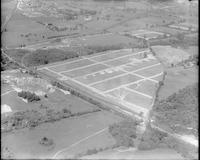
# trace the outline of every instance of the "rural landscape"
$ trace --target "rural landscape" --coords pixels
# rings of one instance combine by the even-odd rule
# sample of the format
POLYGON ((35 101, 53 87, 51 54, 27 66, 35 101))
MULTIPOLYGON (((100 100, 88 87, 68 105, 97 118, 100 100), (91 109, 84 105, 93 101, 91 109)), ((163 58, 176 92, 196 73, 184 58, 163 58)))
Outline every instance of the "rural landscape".
POLYGON ((1 0, 1 27, 1 154, 1 159, 122 159, 189 160, 198 159, 198 71, 199 67, 198 56, 198 0, 66 0, 1 0))

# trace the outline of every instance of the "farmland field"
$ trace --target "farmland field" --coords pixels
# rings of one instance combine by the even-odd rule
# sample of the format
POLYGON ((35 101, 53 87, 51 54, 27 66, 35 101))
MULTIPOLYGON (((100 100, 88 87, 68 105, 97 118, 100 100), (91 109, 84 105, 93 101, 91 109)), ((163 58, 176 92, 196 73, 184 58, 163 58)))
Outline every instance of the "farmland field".
POLYGON ((198 81, 198 0, 103 0, 2 0, 1 38, 2 44, 1 50, 2 54, 1 67, 1 109, 2 159, 71 159, 76 158, 131 159, 162 159, 166 157, 170 159, 196 159, 197 155, 198 141, 197 136, 198 112, 197 97, 196 93, 198 81))
POLYGON ((153 100, 153 96, 157 87, 158 80, 155 78, 162 77, 164 69, 157 59, 153 56, 151 52, 147 50, 135 51, 130 50, 132 49, 123 49, 121 50, 110 51, 98 55, 90 56, 83 56, 78 60, 70 62, 63 63, 59 64, 42 67, 38 70, 45 74, 46 69, 57 75, 62 78, 64 83, 76 85, 84 89, 86 88, 94 92, 98 95, 105 97, 110 97, 114 101, 118 103, 123 104, 121 103, 128 104, 127 108, 140 113, 139 107, 144 112, 148 110, 153 100), (148 80, 153 83, 149 83, 147 88, 143 87, 138 90, 134 87, 130 88, 130 85, 138 84, 143 81, 148 80), (145 90, 151 88, 148 95, 145 90), (138 107, 131 107, 130 108, 131 104, 138 107), (115 52, 119 56, 117 57, 115 56, 115 52), (70 65, 74 66, 72 70, 70 65), (155 88, 153 92, 151 87, 155 88), (120 100, 116 101, 116 98, 120 100), (138 98, 131 98, 136 97, 138 98))
MULTIPOLYGON (((7 135, 2 134, 2 143, 6 146, 14 153, 16 158, 47 158, 52 157, 60 150, 68 147, 78 141, 108 127, 109 124, 120 121, 120 118, 107 112, 100 112, 102 113, 97 113, 80 117, 78 118, 73 118, 53 123, 49 123, 43 124, 31 130, 27 129, 23 129, 23 131, 17 131, 13 134, 14 133, 5 134, 7 135), (54 143, 52 146, 42 146, 39 142, 44 136, 53 139, 54 143)), ((89 142, 91 143, 87 143, 87 148, 93 147, 95 142, 96 146, 99 144, 94 141, 89 142)), ((104 137, 108 139, 106 135, 100 138, 104 141, 104 137)), ((83 149, 87 149, 85 145, 82 145, 83 149)), ((65 151, 69 156, 70 152, 65 151)), ((112 141, 112 138, 109 139, 112 141)), ((111 144, 106 144, 109 145, 111 144)))

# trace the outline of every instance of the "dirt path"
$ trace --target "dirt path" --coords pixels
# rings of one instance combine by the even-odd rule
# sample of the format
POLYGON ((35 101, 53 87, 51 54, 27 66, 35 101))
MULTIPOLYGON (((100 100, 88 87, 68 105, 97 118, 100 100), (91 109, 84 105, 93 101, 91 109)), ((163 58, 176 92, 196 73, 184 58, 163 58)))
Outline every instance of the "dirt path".
POLYGON ((80 140, 75 143, 74 143, 71 145, 67 147, 60 150, 61 151, 56 152, 52 158, 52 159, 56 159, 58 156, 59 155, 64 152, 65 152, 71 148, 79 144, 84 141, 88 140, 88 139, 97 135, 103 132, 108 129, 107 127, 105 128, 100 130, 84 138, 80 140))
POLYGON ((15 6, 11 12, 11 14, 7 16, 5 21, 3 25, 2 23, 1 29, 1 33, 2 33, 6 26, 9 21, 17 9, 18 3, 19 3, 18 0, 14 0, 16 1, 16 5, 15 6))
POLYGON ((1 97, 10 93, 15 91, 16 90, 11 90, 6 92, 1 94, 1 97))

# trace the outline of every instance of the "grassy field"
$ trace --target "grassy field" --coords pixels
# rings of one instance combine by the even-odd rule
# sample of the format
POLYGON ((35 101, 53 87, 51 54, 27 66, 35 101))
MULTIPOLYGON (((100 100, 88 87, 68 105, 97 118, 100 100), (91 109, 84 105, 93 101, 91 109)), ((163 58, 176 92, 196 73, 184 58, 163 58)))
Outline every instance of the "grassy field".
MULTIPOLYGON (((50 43, 45 44, 39 47, 39 48, 36 46, 37 49, 31 49, 27 48, 21 49, 9 49, 5 50, 6 54, 7 54, 16 60, 17 62, 22 63, 27 66, 35 66, 47 64, 68 59, 77 57, 80 55, 84 55, 93 54, 99 52, 103 52, 103 51, 119 49, 126 47, 134 47, 132 46, 138 47, 138 46, 142 48, 143 44, 141 40, 133 39, 118 35, 97 35, 97 38, 95 35, 90 37, 83 37, 80 39, 71 39, 71 40, 68 47, 67 46, 68 44, 63 43, 59 44, 55 41, 56 45, 50 43), (51 48, 48 47, 51 46, 55 46, 51 48), (46 46, 48 48, 42 48, 46 46)), ((125 53, 118 53, 119 55, 125 53)), ((113 56, 116 57, 116 55, 113 56)))
POLYGON ((108 148, 112 148, 112 146, 116 144, 116 141, 111 136, 108 132, 108 130, 106 130, 102 132, 101 133, 86 140, 81 142, 80 144, 70 148, 66 151, 59 155, 59 158, 73 158, 80 154, 84 154, 88 153, 89 150, 98 150, 108 148))
POLYGON ((11 86, 8 84, 1 81, 1 95, 4 94, 9 91, 13 90, 11 86))
POLYGON ((172 46, 153 46, 152 48, 154 53, 155 53, 158 58, 162 63, 163 64, 166 66, 170 66, 171 64, 175 65, 179 63, 188 59, 190 55, 188 53, 181 49, 170 47, 172 46))
POLYGON ((132 75, 128 74, 128 75, 117 77, 119 78, 114 78, 110 80, 108 80, 105 82, 100 82, 94 85, 92 85, 93 87, 98 89, 102 91, 106 91, 112 89, 121 85, 133 82, 138 80, 142 78, 132 75))
MULTIPOLYGON (((78 59, 64 63, 52 65, 47 65, 46 67, 40 68, 41 72, 45 74, 45 70, 50 75, 49 70, 52 74, 52 76, 58 75, 57 79, 61 80, 64 84, 77 87, 85 90, 87 87, 87 91, 90 92, 95 93, 95 97, 97 95, 104 98, 107 97, 109 98, 105 100, 111 100, 121 105, 128 106, 127 109, 137 110, 137 114, 140 108, 144 112, 148 109, 151 104, 154 94, 151 87, 156 87, 151 83, 145 87, 138 91, 132 88, 126 88, 133 83, 137 83, 137 81, 141 81, 145 80, 145 77, 152 78, 150 77, 159 79, 160 74, 164 71, 162 66, 149 50, 139 49, 141 50, 129 49, 123 49, 121 50, 117 50, 106 52, 100 54, 94 55, 84 56, 78 59), (150 95, 143 93, 149 90, 150 95), (133 104, 136 103, 135 108, 130 105, 133 104), (120 90, 118 94, 118 89, 122 89, 122 95, 120 90), (62 79, 59 77, 63 75, 62 79), (134 96, 138 97, 133 99, 134 96)), ((159 82, 156 80, 150 80, 156 83, 159 82)))
POLYGON ((163 88, 162 86, 158 94, 158 98, 160 99, 164 99, 171 95, 172 94, 176 92, 180 89, 185 87, 190 84, 192 84, 198 81, 197 73, 198 71, 196 67, 192 67, 192 68, 185 69, 182 67, 178 67, 174 68, 166 69, 167 73, 164 83, 163 88))
MULTIPOLYGON (((41 101, 37 102, 29 103, 24 102, 18 95, 16 91, 11 92, 3 96, 2 99, 1 103, 4 104, 6 104, 10 106, 13 112, 17 112, 31 110, 35 110, 40 112, 44 112, 45 110, 41 109, 43 108, 52 109, 56 111, 59 111, 63 109, 67 109, 71 111, 72 113, 76 113, 91 110, 97 107, 77 97, 70 94, 68 95, 66 95, 61 91, 57 89, 52 93, 47 94, 48 96, 48 98, 41 98, 41 101)), ((2 88, 4 88, 3 85, 2 88)))
POLYGON ((111 77, 119 75, 125 73, 122 71, 115 70, 109 69, 105 70, 100 72, 98 72, 94 74, 83 77, 77 78, 75 79, 85 84, 89 84, 97 82, 105 79, 106 78, 111 78, 111 77))
MULTIPOLYGON (((42 6, 36 6, 33 2, 24 6, 21 3, 20 6, 21 10, 17 10, 13 15, 6 27, 7 31, 3 34, 2 38, 2 42, 3 46, 12 47, 17 47, 37 43, 41 41, 65 35, 67 36, 72 35, 85 35, 98 32, 102 32, 105 29, 110 27, 114 25, 123 19, 123 17, 132 17, 132 15, 128 13, 124 13, 124 11, 118 10, 111 8, 111 10, 107 12, 108 6, 105 7, 101 6, 96 7, 95 10, 90 8, 98 5, 94 3, 89 4, 90 7, 89 8, 85 2, 82 6, 77 6, 78 2, 66 3, 65 1, 61 1, 57 2, 58 6, 54 6, 53 2, 51 6, 45 2, 40 2, 42 6), (49 7, 55 10, 56 14, 49 10, 48 11, 43 9, 49 7), (85 17, 86 15, 90 15, 92 17, 90 21, 87 21, 85 17), (32 15, 35 11, 42 15, 32 15), (107 18, 112 17, 114 18, 107 18), (15 26, 15 28, 12 27, 15 26)), ((9 9, 4 8, 5 15, 9 9)), ((26 1, 22 3, 27 3, 26 1)), ((124 39, 121 40, 124 41, 124 39)))
POLYGON ((164 159, 162 158, 167 157, 167 159, 185 159, 182 156, 175 151, 171 149, 157 149, 144 151, 140 151, 133 148, 131 151, 131 149, 126 151, 121 152, 119 151, 114 150, 110 150, 98 153, 98 154, 86 156, 80 157, 83 159, 118 159, 143 159, 143 160, 151 158, 156 160, 164 159))
POLYGON ((135 73, 139 74, 146 77, 152 76, 156 74, 158 74, 162 72, 163 72, 164 68, 162 64, 154 66, 153 66, 149 68, 145 69, 141 71, 136 71, 135 73))
POLYGON ((144 96, 128 90, 123 88, 119 88, 121 89, 117 89, 111 92, 109 92, 109 94, 114 96, 115 97, 120 99, 120 97, 121 99, 120 94, 122 94, 121 96, 123 97, 124 94, 124 96, 123 100, 129 102, 131 104, 137 105, 143 108, 145 108, 149 109, 150 105, 151 105, 152 99, 149 98, 144 96))
POLYGON ((143 81, 138 83, 139 84, 134 84, 127 87, 130 88, 135 89, 137 91, 150 95, 154 96, 155 92, 157 88, 156 82, 155 84, 154 82, 147 80, 143 81))
POLYGON ((46 30, 44 27, 37 23, 33 21, 27 17, 23 15, 18 11, 14 13, 6 27, 7 31, 3 33, 2 38, 2 44, 3 46, 12 47, 18 47, 25 44, 25 45, 33 43, 44 39, 43 36, 47 37, 46 36, 47 34, 51 34, 51 32, 46 32, 46 30), (16 27, 13 27, 14 26, 16 27))
POLYGON ((1 2, 1 24, 4 24, 6 21, 8 16, 11 14, 13 8, 14 10, 16 3, 16 1, 12 0, 4 0, 2 1, 1 2))
POLYGON ((53 65, 53 67, 49 67, 52 71, 59 72, 71 70, 77 68, 82 67, 93 64, 95 63, 89 60, 85 59, 83 60, 82 60, 75 62, 70 63, 66 64, 68 63, 61 65, 63 64, 54 67, 53 65))
POLYGON ((73 78, 76 77, 81 76, 92 73, 92 72, 96 72, 104 69, 107 69, 108 67, 104 65, 100 64, 94 64, 94 65, 82 68, 83 69, 79 69, 72 71, 64 72, 63 75, 68 76, 73 78))
MULTIPOLYGON (((2 143, 6 146, 15 154, 14 157, 17 158, 50 158, 59 151, 64 148, 70 147, 70 146, 78 141, 99 131, 108 127, 108 125, 121 120, 121 118, 107 112, 103 112, 82 116, 78 118, 72 118, 64 120, 59 121, 54 123, 49 123, 43 124, 31 130, 27 129, 19 130, 14 133, 4 134, 2 136, 2 143), (44 136, 53 139, 54 144, 50 146, 43 146, 38 143, 44 136)), ((107 146, 112 144, 107 144, 108 140, 112 142, 112 137, 111 139, 105 135, 98 138, 102 139, 97 142, 93 140, 89 141, 86 145, 81 145, 80 148, 82 151, 88 148, 92 148, 96 145, 102 148, 105 144, 101 142, 105 142, 107 146)), ((64 153, 70 155, 68 151, 64 153)), ((74 154, 74 151, 71 153, 74 154)))
POLYGON ((25 74, 19 73, 5 73, 3 78, 7 81, 6 83, 2 82, 2 91, 1 89, 2 98, 1 105, 7 105, 10 107, 11 111, 8 116, 2 114, 2 121, 1 125, 3 126, 2 132, 8 132, 12 130, 19 129, 32 126, 30 124, 34 123, 37 124, 36 126, 46 122, 52 121, 56 121, 64 118, 68 118, 74 116, 79 116, 81 115, 101 111, 97 106, 90 103, 82 99, 70 94, 70 93, 52 86, 46 81, 42 79, 30 77, 32 76, 25 74), (27 101, 21 97, 19 97, 19 93, 22 89, 24 91, 28 91, 34 93, 39 96, 39 100, 31 102, 27 101))
POLYGON ((153 65, 156 65, 158 62, 157 58, 155 61, 155 59, 153 60, 145 61, 137 62, 136 60, 135 64, 130 64, 123 67, 125 70, 130 71, 136 71, 136 70, 141 68, 146 67, 153 65))

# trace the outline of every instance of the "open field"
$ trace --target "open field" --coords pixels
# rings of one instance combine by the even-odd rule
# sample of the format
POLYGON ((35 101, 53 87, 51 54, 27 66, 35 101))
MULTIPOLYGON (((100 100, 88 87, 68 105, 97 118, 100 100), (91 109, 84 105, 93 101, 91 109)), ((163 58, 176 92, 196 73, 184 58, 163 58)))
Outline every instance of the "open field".
POLYGON ((3 95, 10 91, 14 90, 13 89, 10 85, 1 81, 1 95, 3 95))
POLYGON ((2 38, 3 46, 12 47, 17 47, 29 45, 35 43, 53 38, 65 36, 76 35, 83 35, 92 34, 100 32, 100 33, 105 29, 114 26, 124 20, 123 16, 127 19, 132 18, 132 15, 122 10, 110 7, 110 12, 107 5, 97 5, 97 3, 92 3, 84 2, 81 7, 79 2, 68 2, 61 0, 55 3, 46 1, 34 1, 30 2, 29 1, 18 1, 17 9, 9 21, 8 25, 6 27, 7 31, 3 34, 2 38), (15 26, 15 29, 13 30, 12 26, 15 26), (96 9, 90 9, 94 7, 96 9))
POLYGON ((43 36, 45 37, 50 34, 51 34, 51 31, 46 32, 44 27, 37 23, 33 21, 32 21, 27 17, 23 15, 22 15, 17 11, 11 18, 6 28, 8 32, 4 32, 2 36, 2 44, 3 46, 12 47, 18 47, 25 44, 26 45, 30 43, 36 42, 44 39, 43 36), (14 28, 12 27, 15 26, 14 28))
POLYGON ((41 0, 2 0, 2 20, 1 31, 2 35, 1 86, 1 109, 2 159, 62 159, 71 158, 94 159, 182 159, 196 159, 198 144, 198 101, 197 89, 198 79, 197 75, 198 71, 198 0, 176 0, 41 0))
MULTIPOLYGON (((14 154, 14 158, 49 158, 54 156, 58 152, 64 149, 69 147, 75 143, 89 136, 101 131, 103 132, 107 128, 109 124, 120 121, 120 118, 114 115, 107 112, 99 112, 101 113, 96 113, 79 117, 80 118, 71 118, 66 120, 62 120, 54 123, 46 123, 39 126, 31 130, 27 129, 23 129, 23 131, 17 131, 13 134, 14 133, 4 134, 2 136, 2 143, 10 149, 14 154), (53 140, 54 144, 50 146, 43 146, 39 144, 39 141, 45 136, 53 140)), ((96 145, 100 145, 95 141, 88 139, 90 142, 82 141, 88 145, 79 145, 84 149, 93 147, 96 145)), ((103 135, 105 136, 99 138, 103 141, 106 137, 106 142, 109 138, 112 143, 112 138, 107 135, 103 135)), ((70 155, 69 149, 63 152, 70 155)), ((101 143, 100 147, 106 145, 101 143)), ((113 144, 106 143, 108 146, 113 144)), ((71 153, 74 154, 74 152, 71 153)))
POLYGON ((0 27, 4 27, 4 25, 5 25, 7 20, 8 20, 10 15, 12 14, 12 10, 15 8, 16 2, 15 0, 8 0, 4 1, 1 1, 1 22, 2 26, 0 27))
POLYGON ((128 86, 128 88, 132 89, 136 89, 134 90, 141 92, 145 94, 152 95, 154 95, 156 91, 156 84, 153 82, 149 80, 145 80, 147 81, 141 81, 140 83, 136 84, 135 84, 128 86))
POLYGON ((23 74, 18 72, 16 73, 8 73, 2 74, 2 79, 7 81, 7 83, 6 84, 2 83, 1 93, 2 97, 1 105, 5 104, 9 105, 12 110, 13 113, 18 112, 20 112, 30 110, 35 110, 42 113, 46 110, 41 109, 43 108, 52 109, 56 111, 59 111, 63 109, 67 109, 74 113, 82 112, 86 111, 90 111, 97 107, 96 106, 70 94, 66 94, 61 90, 54 87, 46 81, 42 79, 36 78, 34 78, 26 74, 23 74), (26 103, 26 102, 22 100, 22 98, 18 96, 18 92, 22 91, 21 90, 34 92, 40 96, 41 100, 37 102, 30 103, 26 103), (45 94, 47 94, 47 98, 44 97, 45 94))
POLYGON ((152 82, 151 85, 155 86, 158 81, 151 78, 155 78, 161 76, 164 68, 161 65, 151 53, 150 51, 146 50, 134 52, 129 49, 123 49, 125 50, 112 51, 103 54, 88 56, 84 56, 79 60, 63 63, 59 65, 59 64, 42 67, 39 70, 45 74, 46 68, 56 75, 63 76, 63 82, 67 83, 77 85, 82 88, 88 89, 93 92, 94 91, 97 95, 105 97, 111 97, 112 101, 119 102, 120 104, 124 104, 126 109, 126 104, 129 103, 128 108, 140 113, 139 107, 143 113, 149 109, 153 100, 154 92, 149 95, 140 91, 138 91, 132 88, 127 88, 131 85, 148 80, 152 82), (132 68, 136 67, 138 69, 127 69, 128 65, 132 65, 132 68), (137 108, 137 109, 131 108, 131 104, 137 108), (74 66, 73 69, 66 67, 68 66, 74 66), (133 99, 132 97, 139 97, 133 99), (117 53, 118 57, 115 57, 117 53), (151 63, 145 63, 149 61, 151 63))
POLYGON ((55 92, 48 94, 48 99, 42 98, 41 101, 32 103, 27 103, 24 101, 19 97, 18 96, 16 91, 12 90, 8 93, 7 94, 2 96, 3 97, 1 103, 2 105, 5 104, 9 105, 12 110, 13 113, 18 112, 20 112, 30 110, 35 110, 43 113, 45 111, 41 109, 43 108, 52 109, 56 111, 59 111, 63 109, 67 109, 71 111, 72 113, 76 113, 81 112, 93 110, 93 109, 97 107, 81 99, 71 95, 65 95, 62 91, 56 90, 55 92))
POLYGON ((143 151, 140 151, 134 148, 129 148, 131 149, 123 150, 110 150, 98 153, 94 155, 90 155, 82 157, 80 158, 83 159, 135 159, 133 160, 140 159, 144 159, 142 160, 149 159, 153 159, 157 160, 164 159, 162 160, 173 159, 184 159, 182 156, 175 151, 171 149, 164 149, 166 148, 143 151))
MULTIPOLYGON (((44 42, 39 45, 34 45, 34 44, 23 48, 13 49, 6 49, 5 52, 7 55, 11 57, 18 62, 23 64, 26 66, 35 66, 47 64, 65 60, 68 59, 91 54, 94 54, 98 52, 104 52, 102 51, 112 50, 136 46, 141 47, 143 47, 143 42, 139 39, 134 39, 115 34, 96 34, 98 35, 85 36, 77 38, 67 38, 69 39, 63 38, 58 41, 60 42, 54 41, 44 42)), ((119 53, 114 56, 116 57, 121 54, 125 55, 125 53, 119 53)), ((70 67, 73 68, 73 66, 70 67)), ((108 57, 103 57, 106 58, 108 57)))
POLYGON ((186 87, 188 85, 198 82, 198 70, 195 66, 190 68, 185 69, 182 67, 178 67, 174 68, 166 69, 167 73, 164 83, 163 88, 162 86, 159 92, 158 97, 160 99, 164 99, 176 92, 180 89, 186 87))
POLYGON ((177 65, 178 64, 190 58, 188 57, 190 56, 187 52, 183 50, 178 48, 174 48, 170 46, 153 46, 152 48, 155 54, 165 66, 177 65))
POLYGON ((62 152, 58 152, 60 153, 55 156, 54 154, 54 157, 59 158, 65 159, 66 158, 72 158, 79 154, 84 153, 85 153, 89 150, 97 149, 95 150, 107 148, 111 147, 116 144, 116 142, 113 138, 109 133, 107 129, 104 130, 100 130, 96 135, 92 136, 87 139, 83 139, 82 141, 78 141, 81 143, 76 142, 79 144, 75 145, 71 146, 72 147, 68 147, 62 152))

